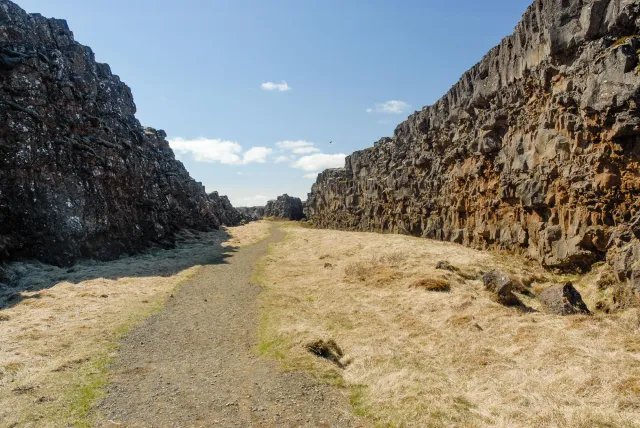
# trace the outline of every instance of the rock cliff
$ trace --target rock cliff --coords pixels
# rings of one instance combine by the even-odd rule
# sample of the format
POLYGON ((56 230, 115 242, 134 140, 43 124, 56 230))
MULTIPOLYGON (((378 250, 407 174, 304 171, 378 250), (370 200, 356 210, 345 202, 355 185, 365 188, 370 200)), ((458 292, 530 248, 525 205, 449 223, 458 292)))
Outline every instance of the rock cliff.
POLYGON ((484 249, 506 249, 529 255, 547 267, 568 270, 586 270, 595 262, 607 259, 614 267, 619 280, 630 279, 640 290, 640 60, 640 5, 637 0, 535 0, 513 32, 462 77, 458 83, 438 102, 417 112, 396 128, 394 135, 348 157, 344 168, 322 172, 309 195, 306 211, 316 225, 329 228, 393 232, 444 240, 484 249))
POLYGON ((228 226, 241 224, 243 220, 246 221, 246 220, 239 210, 233 207, 228 197, 224 195, 219 195, 218 192, 213 192, 207 195, 213 206, 213 210, 217 214, 221 224, 228 226))
POLYGON ((76 42, 65 21, 45 18, 38 14, 28 14, 10 0, 0 0, 0 262, 20 258, 36 258, 46 262, 63 265, 85 257, 108 259, 139 251, 151 245, 172 245, 174 232, 181 228, 210 230, 237 218, 228 201, 208 197, 202 185, 191 178, 181 163, 176 161, 162 131, 142 127, 135 117, 136 108, 129 88, 104 64, 96 63, 92 50, 76 42))
POLYGON ((255 221, 263 219, 264 215, 265 207, 259 206, 253 207, 236 207, 237 211, 241 214, 246 221, 255 221))
POLYGON ((276 200, 268 201, 264 211, 264 217, 274 217, 282 219, 287 219, 297 221, 303 219, 305 216, 303 212, 303 204, 300 198, 292 197, 286 194, 279 196, 276 200))

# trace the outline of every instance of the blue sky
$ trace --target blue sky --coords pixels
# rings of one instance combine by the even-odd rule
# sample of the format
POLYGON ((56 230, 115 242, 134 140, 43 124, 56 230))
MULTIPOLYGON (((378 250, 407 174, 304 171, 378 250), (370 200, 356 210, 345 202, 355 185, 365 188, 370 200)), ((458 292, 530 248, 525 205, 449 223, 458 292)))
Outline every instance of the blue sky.
POLYGON ((208 190, 228 194, 235 206, 264 204, 266 200, 284 193, 305 198, 320 168, 343 165, 343 155, 371 146, 379 138, 392 135, 395 126, 412 112, 436 101, 475 63, 513 29, 532 0, 397 0, 250 1, 184 0, 16 0, 25 10, 67 20, 78 41, 93 48, 99 62, 106 62, 132 89, 142 124, 166 130, 177 155, 195 179, 204 183, 208 190))

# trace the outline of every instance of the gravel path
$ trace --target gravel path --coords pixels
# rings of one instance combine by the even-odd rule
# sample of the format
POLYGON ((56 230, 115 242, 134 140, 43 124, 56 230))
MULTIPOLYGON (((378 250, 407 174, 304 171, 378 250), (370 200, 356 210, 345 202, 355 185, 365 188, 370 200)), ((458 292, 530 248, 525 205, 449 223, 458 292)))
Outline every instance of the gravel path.
POLYGON ((283 233, 275 226, 270 238, 257 244, 241 248, 221 264, 205 266, 198 277, 183 286, 162 312, 151 317, 125 338, 122 344, 107 397, 97 409, 105 416, 101 426, 187 427, 191 426, 248 427, 349 427, 363 425, 351 416, 346 398, 331 386, 319 383, 307 374, 281 371, 277 362, 258 358, 254 352, 258 322, 257 297, 262 290, 249 281, 258 258, 266 254, 267 245, 282 239, 283 233))

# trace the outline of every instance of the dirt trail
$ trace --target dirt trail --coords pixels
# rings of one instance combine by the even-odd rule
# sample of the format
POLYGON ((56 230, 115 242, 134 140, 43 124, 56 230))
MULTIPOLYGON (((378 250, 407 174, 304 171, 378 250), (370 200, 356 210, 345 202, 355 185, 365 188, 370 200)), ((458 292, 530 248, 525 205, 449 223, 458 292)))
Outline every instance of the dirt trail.
POLYGON ((249 281, 256 263, 266 253, 267 245, 282 239, 283 233, 275 226, 270 238, 257 244, 241 248, 221 264, 205 266, 197 277, 185 284, 161 313, 153 316, 127 336, 122 344, 107 397, 97 409, 105 416, 101 426, 146 426, 295 427, 339 427, 360 426, 349 413, 349 407, 345 397, 329 385, 321 384, 307 374, 281 371, 277 362, 261 359, 255 355, 258 320, 257 297, 262 289, 249 281))

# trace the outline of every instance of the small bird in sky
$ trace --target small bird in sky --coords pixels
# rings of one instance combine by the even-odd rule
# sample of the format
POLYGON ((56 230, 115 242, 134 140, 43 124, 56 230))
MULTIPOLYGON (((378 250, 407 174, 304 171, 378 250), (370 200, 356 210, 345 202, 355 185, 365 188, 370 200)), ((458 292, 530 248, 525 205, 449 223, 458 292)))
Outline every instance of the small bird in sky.
POLYGON ((332 144, 332 142, 331 140, 329 144, 332 144))

